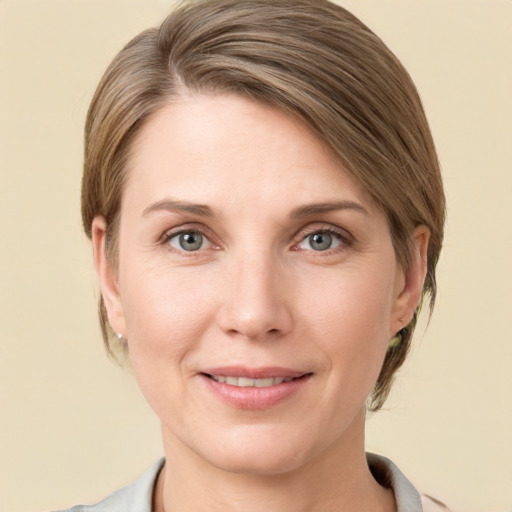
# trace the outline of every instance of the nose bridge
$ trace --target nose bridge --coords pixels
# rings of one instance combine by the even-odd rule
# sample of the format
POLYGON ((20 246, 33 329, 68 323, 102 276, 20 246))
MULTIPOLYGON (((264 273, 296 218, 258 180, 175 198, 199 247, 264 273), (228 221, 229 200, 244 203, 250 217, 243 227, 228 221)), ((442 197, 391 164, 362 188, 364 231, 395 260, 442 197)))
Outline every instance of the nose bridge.
POLYGON ((248 339, 260 339, 270 334, 274 336, 286 334, 291 328, 291 314, 286 298, 285 272, 282 263, 269 246, 264 249, 248 243, 245 247, 233 252, 229 263, 230 269, 226 292, 220 314, 220 323, 223 330, 232 334, 236 333, 248 339))

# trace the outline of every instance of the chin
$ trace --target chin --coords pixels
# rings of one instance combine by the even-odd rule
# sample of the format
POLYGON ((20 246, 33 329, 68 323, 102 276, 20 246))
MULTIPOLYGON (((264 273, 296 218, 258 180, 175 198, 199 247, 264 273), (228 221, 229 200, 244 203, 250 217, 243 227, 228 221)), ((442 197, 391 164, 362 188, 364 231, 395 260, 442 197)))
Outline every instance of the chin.
POLYGON ((310 453, 313 449, 307 450, 308 441, 297 438, 291 438, 289 430, 284 436, 276 433, 268 432, 264 433, 260 432, 251 432, 251 428, 247 432, 237 432, 216 444, 209 454, 203 452, 203 457, 217 468, 228 472, 240 474, 266 476, 280 475, 292 472, 307 463, 314 454, 310 453))
POLYGON ((230 473, 259 476, 276 476, 290 473, 303 466, 302 457, 298 457, 296 453, 275 453, 262 455, 261 453, 257 454, 253 453, 237 453, 226 456, 218 457, 212 462, 217 468, 230 473))

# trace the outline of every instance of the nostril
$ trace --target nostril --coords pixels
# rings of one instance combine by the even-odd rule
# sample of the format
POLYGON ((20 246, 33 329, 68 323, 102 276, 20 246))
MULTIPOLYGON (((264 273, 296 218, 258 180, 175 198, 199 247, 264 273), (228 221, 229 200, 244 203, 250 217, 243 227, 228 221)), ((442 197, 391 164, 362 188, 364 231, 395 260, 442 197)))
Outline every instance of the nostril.
POLYGON ((252 340, 261 340, 268 336, 273 340, 290 332, 292 325, 291 313, 286 304, 269 299, 268 294, 261 293, 259 297, 243 288, 241 292, 246 293, 246 297, 233 294, 229 299, 222 302, 217 315, 218 324, 223 332, 231 336, 240 336, 252 340))

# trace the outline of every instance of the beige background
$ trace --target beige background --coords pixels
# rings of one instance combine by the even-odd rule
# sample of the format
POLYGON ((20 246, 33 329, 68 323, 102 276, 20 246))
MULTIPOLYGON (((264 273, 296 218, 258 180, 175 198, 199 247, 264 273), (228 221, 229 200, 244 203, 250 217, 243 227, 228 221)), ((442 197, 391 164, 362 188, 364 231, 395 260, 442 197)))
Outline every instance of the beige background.
MULTIPOLYGON (((95 315, 96 291, 88 244, 81 233, 78 208, 82 143, 81 132, 85 112, 96 82, 114 53, 135 33, 157 22, 168 7, 169 1, 0 0, 0 512, 23 512, 52 509, 99 498, 139 475, 161 453, 158 424, 141 398, 129 372, 110 364, 104 354, 95 315)), ((420 88, 440 153, 449 203, 446 244, 439 270, 440 292, 436 311, 425 336, 418 336, 414 353, 397 382, 387 409, 369 420, 368 448, 392 457, 419 488, 443 499, 457 511, 480 512, 512 511, 512 205, 512 1, 348 0, 341 2, 368 23, 401 58, 420 88)))

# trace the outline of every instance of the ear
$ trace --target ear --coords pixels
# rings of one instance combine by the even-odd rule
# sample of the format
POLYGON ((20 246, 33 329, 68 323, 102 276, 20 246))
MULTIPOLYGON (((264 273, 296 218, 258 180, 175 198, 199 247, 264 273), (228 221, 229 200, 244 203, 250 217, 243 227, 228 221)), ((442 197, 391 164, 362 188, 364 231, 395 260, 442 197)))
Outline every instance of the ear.
POLYGON ((109 324, 116 333, 121 333, 124 337, 126 333, 124 315, 121 298, 119 292, 117 274, 107 256, 106 249, 106 241, 107 225, 105 219, 100 216, 96 216, 92 223, 92 235, 93 255, 95 268, 98 278, 103 299, 107 313, 109 324))
POLYGON ((397 287, 395 295, 395 301, 391 321, 390 330, 391 328, 390 337, 394 336, 399 330, 408 325, 412 318, 420 300, 427 271, 428 253, 428 246, 430 238, 430 231, 427 226, 421 225, 414 230, 414 245, 413 252, 409 268, 401 272, 401 276, 397 280, 397 287))

